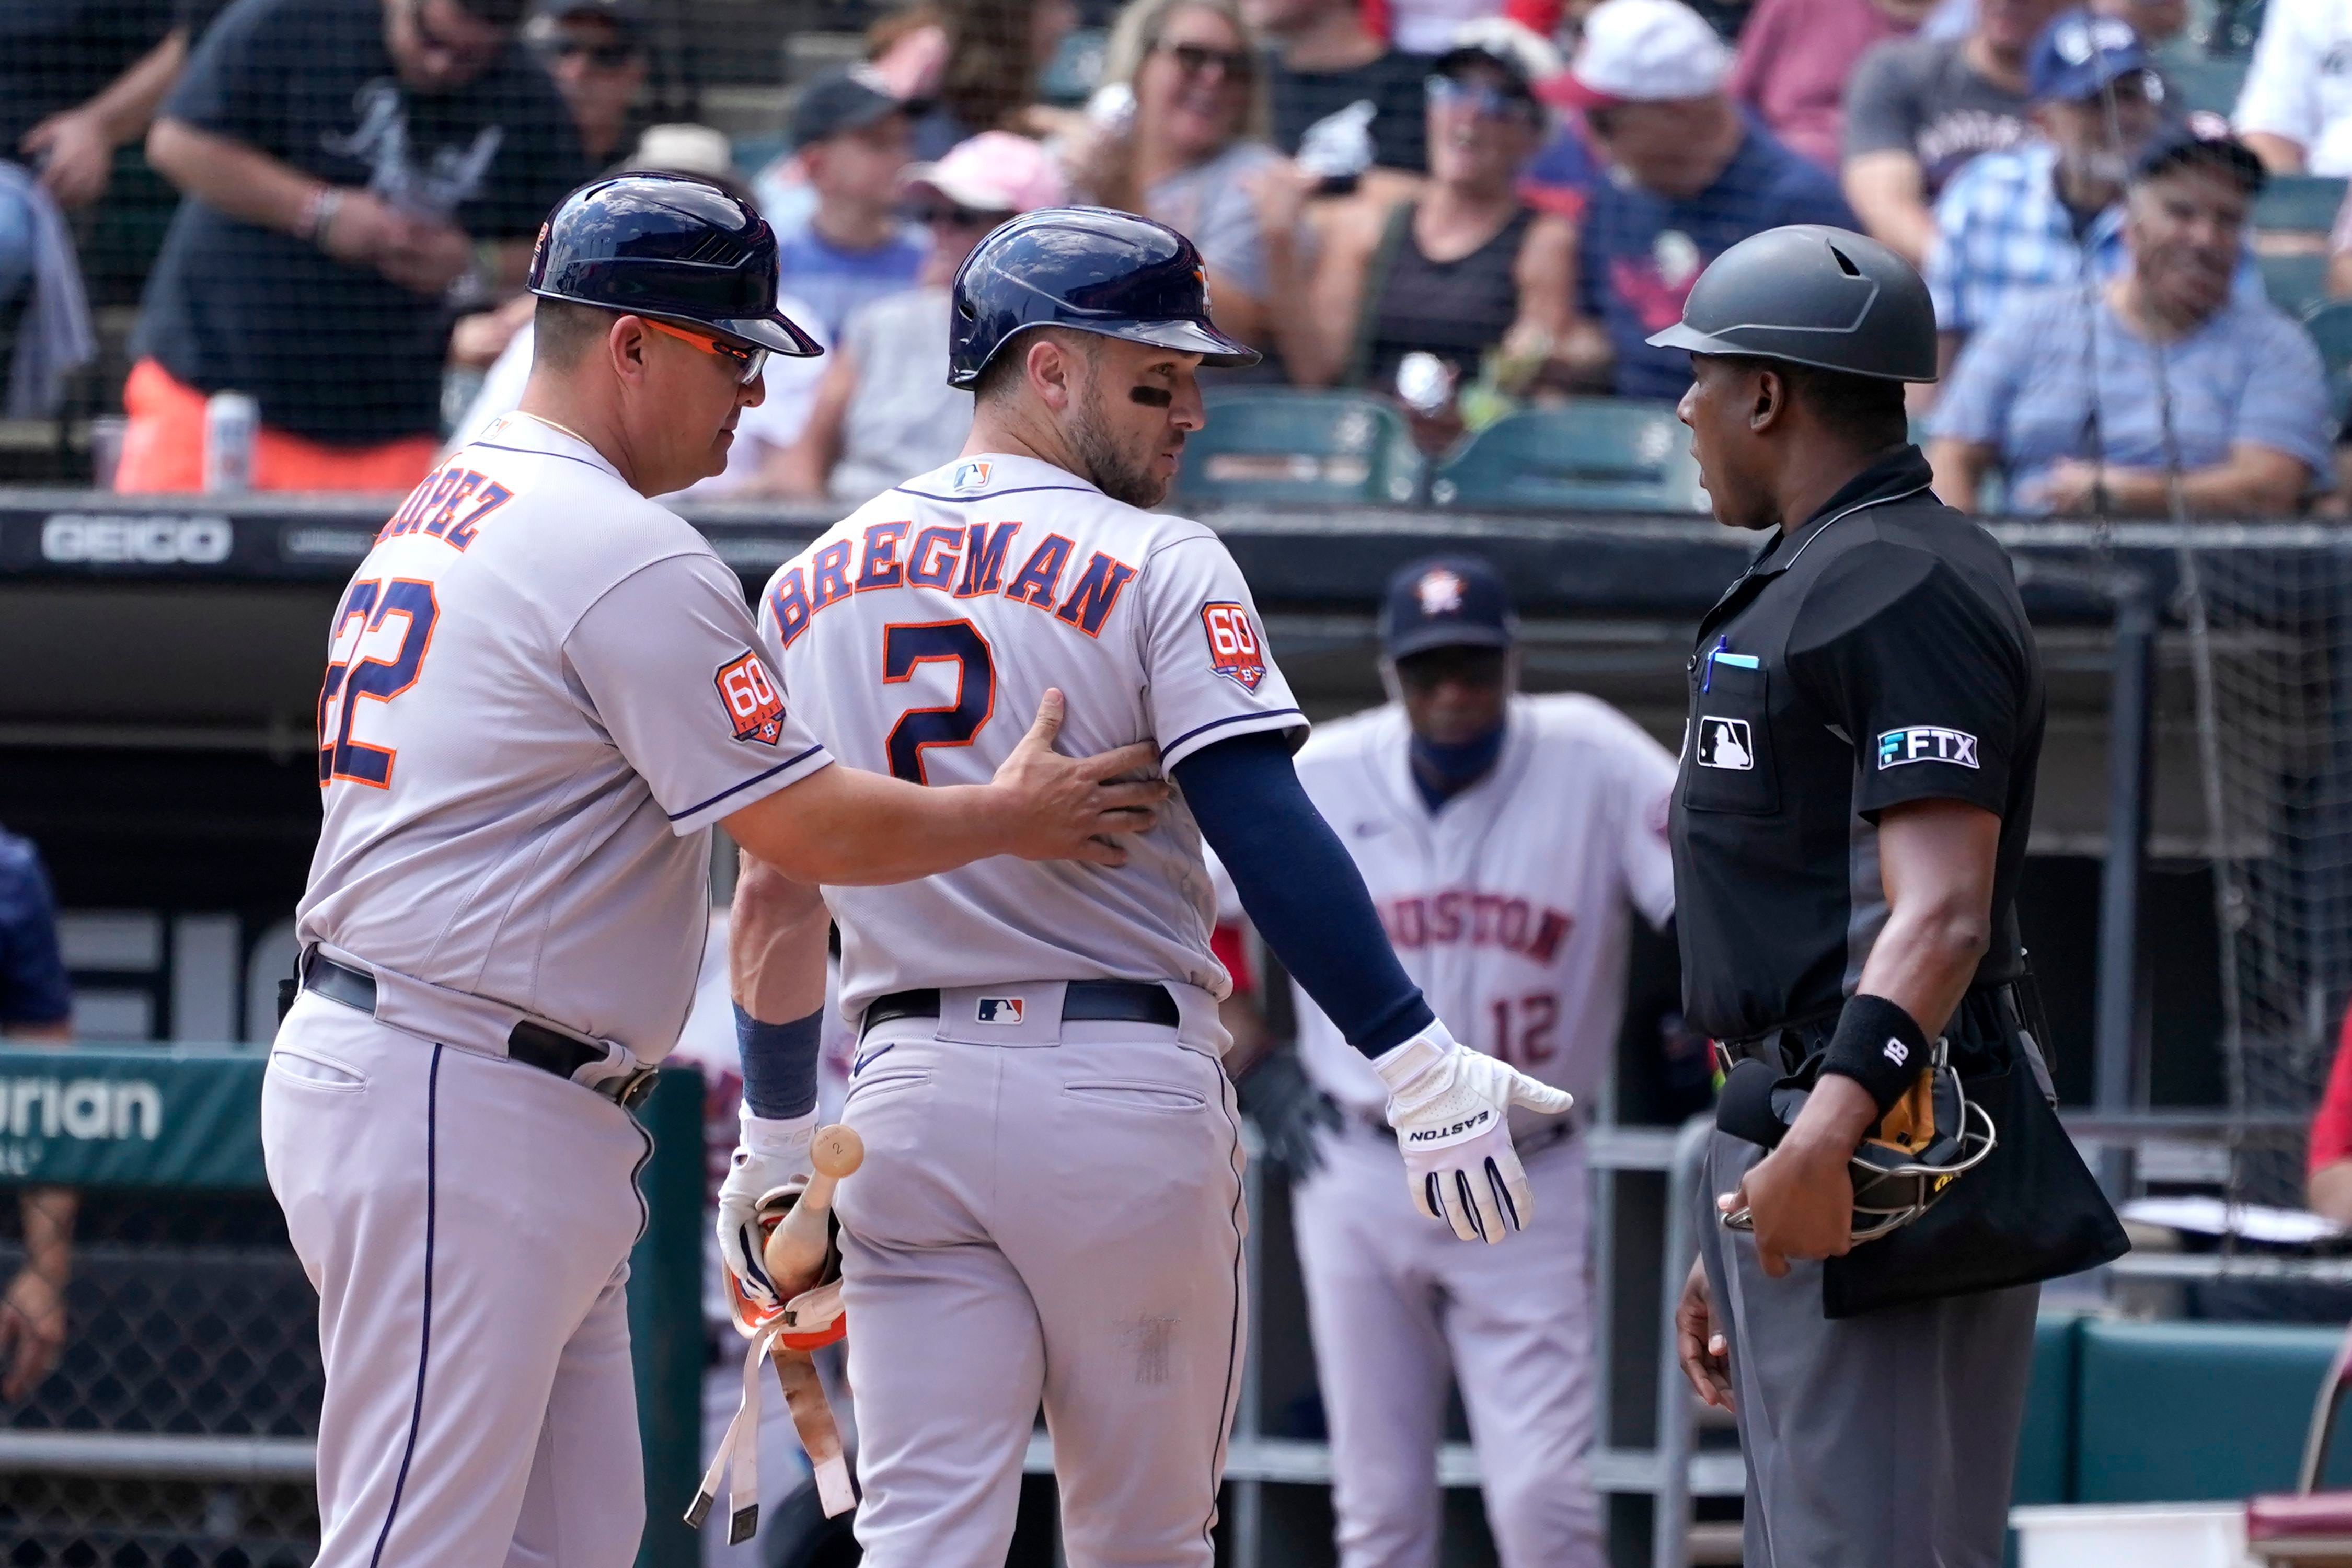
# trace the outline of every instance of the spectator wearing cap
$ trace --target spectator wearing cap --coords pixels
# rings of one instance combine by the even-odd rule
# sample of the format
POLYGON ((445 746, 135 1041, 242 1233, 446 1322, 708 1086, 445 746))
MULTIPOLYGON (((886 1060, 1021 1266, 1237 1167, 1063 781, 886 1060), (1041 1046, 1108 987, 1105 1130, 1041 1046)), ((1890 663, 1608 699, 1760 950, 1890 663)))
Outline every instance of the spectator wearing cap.
POLYGON ((478 265, 493 286, 519 282, 544 215, 590 172, 569 113, 545 73, 516 37, 523 0, 240 0, 207 29, 146 141, 149 161, 184 193, 149 284, 134 343, 117 489, 169 491, 200 487, 206 397, 231 389, 254 397, 261 416, 251 471, 258 489, 400 490, 422 479, 437 449, 450 288, 478 265))
POLYGON ((2032 119, 2042 140, 1977 158, 1953 179, 1935 205, 1936 236, 1923 270, 1937 309, 1943 367, 1948 370, 1961 343, 2022 292, 2060 285, 2083 288, 2115 276, 2126 267, 2124 191, 2135 161, 2159 129, 2163 89, 2141 41, 2126 22, 2078 9, 2055 17, 2034 45, 2029 66, 2032 119))
POLYGON ((600 168, 614 163, 634 142, 632 118, 648 71, 645 17, 633 0, 542 0, 526 31, 526 37, 545 66, 570 110, 588 159, 600 168))
MULTIPOLYGON (((29 841, 0 829, 0 1033, 16 1044, 58 1045, 73 1039, 71 992, 61 955, 54 898, 38 852, 29 841)), ((79 1198, 73 1188, 29 1187, 18 1195, 24 1261, 0 1295, 0 1400, 21 1401, 54 1368, 68 1335, 64 1292, 71 1272, 71 1247, 79 1198)))
POLYGON ((2352 9, 2331 0, 2268 0, 2247 75, 2232 118, 2237 131, 2271 172, 2285 174, 2304 173, 2336 177, 2352 176, 2352 9))
POLYGON ((1547 89, 1583 110, 1587 130, 1614 174, 1592 187, 1582 219, 1576 271, 1576 316, 1561 357, 1573 375, 1603 382, 1621 396, 1676 400, 1691 383, 1689 355, 1648 345, 1649 336, 1678 321, 1690 287, 1709 261, 1737 242, 1767 229, 1800 222, 1854 226, 1834 179, 1741 113, 1726 91, 1731 54, 1705 21, 1679 0, 1605 0, 1588 17, 1572 66, 1547 89))
POLYGON ((909 167, 904 179, 908 199, 919 209, 933 237, 930 259, 921 285, 866 305, 853 317, 845 336, 826 357, 809 417, 795 445, 769 457, 754 493, 810 498, 825 497, 854 506, 899 483, 908 472, 947 462, 958 454, 971 422, 972 394, 948 384, 940 371, 950 341, 950 279, 972 247, 992 229, 1023 212, 1062 205, 1066 194, 1059 165, 1037 142, 1007 132, 988 132, 958 145, 942 161, 909 167))
POLYGON ((1307 298, 1321 358, 1292 365, 1294 379, 1305 384, 1345 384, 1389 393, 1407 354, 1433 353, 1463 385, 1478 377, 1485 355, 1499 348, 1539 366, 1566 334, 1575 233, 1564 218, 1538 213, 1517 194, 1517 176, 1541 140, 1545 116, 1532 84, 1558 74, 1559 58, 1543 41, 1507 22, 1491 20, 1464 28, 1465 41, 1435 60, 1424 94, 1431 176, 1418 195, 1381 209, 1355 203, 1327 236, 1307 298))
POLYGON ((859 306, 913 285, 929 252, 925 238, 900 222, 897 202, 900 174, 911 160, 912 123, 907 105, 888 93, 868 67, 828 71, 803 89, 791 118, 794 156, 815 199, 798 218, 776 219, 783 287, 815 310, 815 320, 829 341, 837 341, 849 317, 859 306))
POLYGON ((1144 215, 1186 234, 1202 254, 1219 329, 1271 354, 1255 372, 1215 372, 1276 380, 1294 353, 1302 312, 1276 308, 1294 296, 1300 272, 1295 247, 1297 174, 1264 139, 1266 116, 1258 46, 1235 0, 1129 0, 1112 28, 1106 48, 1105 88, 1087 122, 1063 142, 1066 169, 1075 195, 1092 204, 1144 215))
POLYGON ((1845 194, 1866 231, 1920 266, 1935 238, 1933 204, 1958 171, 1977 156, 2017 145, 2032 136, 2027 63, 2030 49, 2064 0, 1980 0, 1969 31, 1958 39, 1924 36, 1881 44, 1864 56, 1851 78, 1845 102, 1843 183, 1845 194))
POLYGON ((1373 104, 1370 131, 1375 166, 1415 174, 1427 172, 1428 163, 1423 88, 1433 62, 1429 56, 1408 53, 1392 46, 1365 26, 1357 0, 1244 0, 1244 14, 1253 27, 1273 45, 1267 74, 1273 142, 1285 155, 1297 155, 1309 129, 1360 101, 1373 104))
POLYGON ((2128 189, 2124 233, 2130 265, 2097 291, 2062 288, 2018 297, 1968 342, 1929 426, 1937 489, 1955 508, 1975 509, 1987 474, 2005 470, 2011 511, 2077 515, 2168 515, 2175 479, 2181 507, 2190 514, 2255 517, 2288 514, 2328 481, 2332 421, 2319 354, 2297 324, 2267 302, 2233 294, 2250 208, 2266 176, 2254 153, 2217 124, 2170 129, 2144 151, 2128 189))
POLYGON ((1788 147, 1833 173, 1840 167, 1845 87, 1859 58, 1875 44, 1909 36, 1932 7, 1935 0, 1758 0, 1740 32, 1728 90, 1735 100, 1748 110, 1788 147))

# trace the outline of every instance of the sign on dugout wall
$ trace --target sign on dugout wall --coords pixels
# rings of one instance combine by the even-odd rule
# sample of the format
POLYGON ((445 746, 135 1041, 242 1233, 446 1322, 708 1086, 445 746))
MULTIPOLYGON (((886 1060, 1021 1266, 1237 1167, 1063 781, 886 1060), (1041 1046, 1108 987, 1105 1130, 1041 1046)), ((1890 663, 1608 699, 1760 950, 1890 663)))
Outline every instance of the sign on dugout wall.
POLYGON ((68 1047, 0 1048, 0 1184, 47 1184, 81 1187, 170 1187, 179 1189, 257 1189, 267 1185, 258 1124, 266 1048, 256 1047, 68 1047))

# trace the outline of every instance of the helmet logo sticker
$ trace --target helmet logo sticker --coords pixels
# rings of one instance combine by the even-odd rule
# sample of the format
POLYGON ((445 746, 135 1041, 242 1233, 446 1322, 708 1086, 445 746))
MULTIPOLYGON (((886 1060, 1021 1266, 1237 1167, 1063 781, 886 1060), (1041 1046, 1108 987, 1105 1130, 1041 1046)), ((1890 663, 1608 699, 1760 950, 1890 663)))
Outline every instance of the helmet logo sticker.
POLYGON ((1421 579, 1415 589, 1422 612, 1425 616, 1457 613, 1463 608, 1465 585, 1463 579, 1450 569, 1434 568, 1421 579))

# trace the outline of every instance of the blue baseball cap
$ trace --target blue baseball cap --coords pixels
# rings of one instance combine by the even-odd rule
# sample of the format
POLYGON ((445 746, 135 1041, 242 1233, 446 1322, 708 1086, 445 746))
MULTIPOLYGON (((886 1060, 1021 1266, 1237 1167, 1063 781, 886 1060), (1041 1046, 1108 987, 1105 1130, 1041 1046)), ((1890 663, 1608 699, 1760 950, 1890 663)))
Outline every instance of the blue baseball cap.
POLYGON ((2124 19, 2075 8, 2061 14, 2043 29, 2031 49, 2027 72, 2029 95, 2034 101, 2078 101, 2096 95, 2119 79, 2135 72, 2155 76, 2152 61, 2137 32, 2124 19))
POLYGON ((1383 653, 1392 661, 1443 647, 1510 647, 1518 625, 1500 574, 1484 558, 1465 553, 1431 557, 1405 566, 1390 580, 1378 625, 1383 653))
POLYGON ((2137 159, 2132 177, 2135 184, 2158 176, 2176 167, 2194 164, 2211 167, 2233 178, 2249 196, 2259 195, 2267 183, 2267 172, 2255 153, 2233 134, 2227 120, 2209 111, 2197 111, 2178 123, 2161 128, 2137 159))

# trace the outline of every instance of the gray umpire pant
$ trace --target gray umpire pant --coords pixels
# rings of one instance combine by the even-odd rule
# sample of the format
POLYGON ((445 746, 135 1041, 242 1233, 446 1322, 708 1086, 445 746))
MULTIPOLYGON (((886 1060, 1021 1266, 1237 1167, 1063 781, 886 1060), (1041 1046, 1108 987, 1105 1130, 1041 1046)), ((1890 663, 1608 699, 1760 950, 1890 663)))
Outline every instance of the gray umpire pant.
POLYGON ((1714 1205, 1764 1152, 1758 1146, 1718 1131, 1713 1136, 1698 1195, 1700 1252, 1729 1352, 1738 1426, 1748 1468, 1743 1548, 1746 1568, 2000 1568, 2040 1287, 2015 1287, 1830 1321, 1822 1314, 1822 1263, 1793 1261, 1780 1280, 1763 1274, 1751 1236, 1721 1226, 1714 1205))

